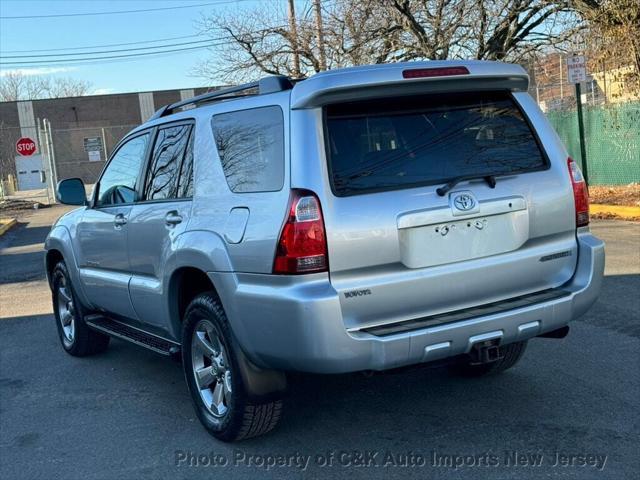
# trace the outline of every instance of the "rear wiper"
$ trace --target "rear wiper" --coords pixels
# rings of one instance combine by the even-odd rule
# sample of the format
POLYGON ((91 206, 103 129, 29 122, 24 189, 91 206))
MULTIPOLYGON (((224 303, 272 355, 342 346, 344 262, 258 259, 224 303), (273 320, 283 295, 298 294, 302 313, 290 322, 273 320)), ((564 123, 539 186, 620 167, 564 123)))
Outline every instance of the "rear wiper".
POLYGON ((453 179, 444 185, 436 189, 436 193, 440 196, 444 196, 459 183, 466 180, 480 179, 484 179, 488 184, 491 189, 495 188, 496 184, 496 180, 495 175, 469 175, 457 177, 453 179))

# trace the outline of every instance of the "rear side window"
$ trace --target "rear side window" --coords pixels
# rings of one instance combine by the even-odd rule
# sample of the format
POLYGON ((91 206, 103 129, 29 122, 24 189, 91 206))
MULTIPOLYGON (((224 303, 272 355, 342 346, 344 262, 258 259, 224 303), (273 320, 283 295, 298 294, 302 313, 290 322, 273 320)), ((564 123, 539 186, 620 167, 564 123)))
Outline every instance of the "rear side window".
POLYGON ((235 193, 278 191, 283 188, 284 180, 284 125, 282 109, 276 106, 258 108, 215 115, 212 119, 214 137, 228 186, 235 193))
POLYGON ((159 129, 154 146, 145 188, 145 200, 158 200, 180 198, 178 180, 180 176, 180 170, 187 151, 191 129, 191 125, 178 125, 159 129))
POLYGON ((476 175, 502 175, 546 169, 547 163, 530 126, 508 92, 475 92, 399 98, 341 104, 329 106, 326 110, 327 146, 333 191, 340 196, 442 183, 459 176, 476 175))

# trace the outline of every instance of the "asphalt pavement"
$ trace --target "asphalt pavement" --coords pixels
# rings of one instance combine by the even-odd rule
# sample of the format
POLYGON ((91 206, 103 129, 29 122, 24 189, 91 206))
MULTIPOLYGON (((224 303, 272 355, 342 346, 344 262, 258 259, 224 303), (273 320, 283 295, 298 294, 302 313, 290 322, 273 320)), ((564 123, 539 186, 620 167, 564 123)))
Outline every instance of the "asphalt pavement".
POLYGON ((218 442, 202 429, 193 411, 180 365, 127 343, 114 340, 106 354, 82 359, 67 356, 59 345, 42 264, 42 243, 52 221, 64 211, 60 206, 39 211, 22 220, 22 224, 0 238, 0 479, 63 478, 67 479, 250 478, 261 476, 291 478, 538 478, 549 474, 563 478, 636 479, 640 466, 640 224, 618 221, 599 221, 592 224, 593 231, 607 242, 607 266, 603 291, 596 305, 582 318, 574 322, 565 340, 534 339, 521 362, 503 375, 470 381, 450 376, 444 368, 431 368, 367 377, 359 374, 334 376, 296 375, 291 380, 284 418, 278 428, 269 435, 230 445, 218 442))

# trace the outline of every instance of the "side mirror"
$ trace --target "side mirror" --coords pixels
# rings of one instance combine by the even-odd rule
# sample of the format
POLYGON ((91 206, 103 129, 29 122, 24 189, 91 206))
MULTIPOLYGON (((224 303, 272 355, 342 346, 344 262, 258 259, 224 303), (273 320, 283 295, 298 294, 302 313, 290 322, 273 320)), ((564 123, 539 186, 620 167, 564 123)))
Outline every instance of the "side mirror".
POLYGON ((70 179, 64 179, 58 183, 56 194, 57 200, 61 203, 69 205, 84 205, 87 203, 84 183, 78 178, 72 178, 70 179))

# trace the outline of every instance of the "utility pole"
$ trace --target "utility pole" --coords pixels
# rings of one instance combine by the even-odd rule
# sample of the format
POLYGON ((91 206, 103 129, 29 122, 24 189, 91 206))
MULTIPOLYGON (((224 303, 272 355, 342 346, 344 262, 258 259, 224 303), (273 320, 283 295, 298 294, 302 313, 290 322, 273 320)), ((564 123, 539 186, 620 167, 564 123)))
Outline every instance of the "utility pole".
POLYGON ((317 37, 319 52, 319 56, 320 70, 324 71, 327 69, 326 60, 324 38, 322 17, 320 0, 314 0, 313 4, 314 4, 315 13, 316 21, 317 37))
POLYGON ((293 52, 293 73, 295 78, 300 78, 301 76, 298 43, 297 25, 296 24, 295 11, 294 0, 288 0, 288 13, 289 23, 291 38, 291 44, 293 52))
POLYGON ((561 102, 563 99, 563 73, 562 56, 563 55, 559 54, 559 67, 560 87, 560 92, 561 102))

